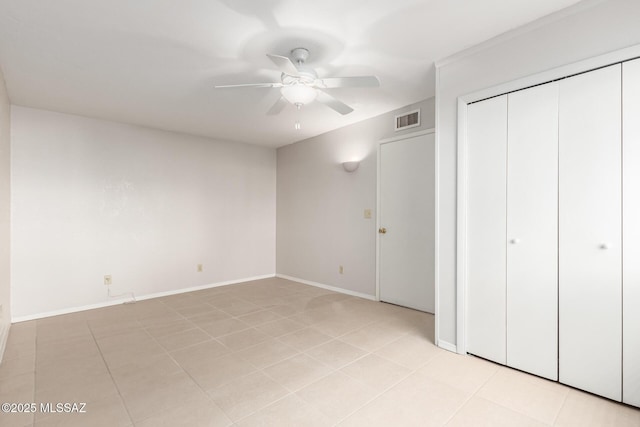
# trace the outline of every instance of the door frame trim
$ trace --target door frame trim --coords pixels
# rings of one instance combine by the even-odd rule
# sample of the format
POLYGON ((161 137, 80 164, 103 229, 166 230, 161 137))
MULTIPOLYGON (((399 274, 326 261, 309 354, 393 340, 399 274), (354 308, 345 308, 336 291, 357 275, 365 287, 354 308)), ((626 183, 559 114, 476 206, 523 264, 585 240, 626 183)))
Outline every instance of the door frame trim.
POLYGON ((640 44, 586 59, 526 77, 502 83, 492 87, 458 97, 457 104, 457 160, 456 167, 457 171, 456 196, 457 204, 456 217, 456 349, 459 354, 467 354, 467 256, 467 198, 468 194, 467 181, 467 106, 471 103, 564 78, 640 57, 640 44))
MULTIPOLYGON (((381 225, 380 221, 381 203, 381 193, 380 189, 381 179, 381 149, 382 145, 407 139, 435 133, 435 128, 431 128, 420 131, 408 133, 390 138, 379 140, 377 146, 377 162, 376 185, 376 226, 375 230, 376 234, 376 273, 375 271, 376 291, 375 296, 377 301, 380 301, 380 277, 379 273, 380 263, 380 234, 377 232, 381 225)), ((435 298, 434 311, 435 318, 437 322, 438 304, 438 286, 434 277, 435 298)), ((437 202, 435 203, 436 215, 436 223, 434 227, 437 225, 437 202)), ((437 257, 437 245, 434 252, 437 257)), ((437 324, 436 322, 436 336, 437 334, 437 324)), ((436 273, 437 271, 437 263, 436 265, 436 273)))

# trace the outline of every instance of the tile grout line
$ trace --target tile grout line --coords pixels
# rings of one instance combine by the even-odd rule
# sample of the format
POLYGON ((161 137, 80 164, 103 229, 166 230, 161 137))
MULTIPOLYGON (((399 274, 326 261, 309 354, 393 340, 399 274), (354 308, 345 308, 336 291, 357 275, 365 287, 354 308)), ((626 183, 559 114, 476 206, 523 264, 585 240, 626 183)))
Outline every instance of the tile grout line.
MULTIPOLYGON (((183 373, 187 375, 200 390, 204 393, 205 397, 223 413, 225 413, 225 415, 232 423, 230 426, 234 423, 226 414, 211 398, 207 391, 203 389, 197 381, 193 377, 171 354, 167 349, 158 342, 154 336, 148 333, 145 328, 143 328, 153 341, 162 348, 163 352, 178 366, 183 373)), ((139 421, 142 422, 154 416, 154 415, 147 417, 139 421)), ((130 417, 134 426, 137 422, 134 422, 131 416, 130 417)), ((169 410, 161 410, 160 413, 164 413, 169 410)), ((175 311, 173 308, 166 306, 171 310, 175 311)), ((176 312, 177 313, 182 316, 182 313, 176 312)), ((220 355, 219 357, 224 357, 224 355, 220 355)), ((184 319, 189 320, 186 316, 184 319)), ((193 346, 188 346, 184 348, 192 347, 193 346)), ((212 341, 216 341, 213 337, 212 341)), ((124 397, 123 399, 123 405, 124 403, 124 397)), ((222 343, 218 343, 222 345, 222 343)), ((183 349, 179 349, 178 351, 183 349)), ((125 406, 126 409, 126 403, 125 406)), ((127 410, 128 413, 128 407, 127 410)))
MULTIPOLYGON (((321 361, 306 352, 326 344, 332 341, 338 341, 351 346, 350 344, 338 339, 341 337, 361 329, 372 324, 376 323, 376 320, 352 330, 344 333, 335 337, 327 336, 331 337, 328 340, 316 345, 303 350, 292 347, 288 344, 278 339, 280 337, 270 337, 273 339, 285 345, 295 349, 298 353, 262 368, 258 368, 258 372, 260 372, 268 378, 286 389, 289 392, 281 398, 275 400, 240 419, 236 423, 252 416, 261 410, 271 406, 284 399, 290 396, 295 395, 316 410, 319 410, 311 403, 298 394, 299 391, 320 381, 331 375, 339 372, 344 375, 366 386, 362 381, 348 374, 340 371, 345 367, 373 353, 355 346, 352 347, 365 351, 365 354, 357 358, 340 368, 335 368, 321 361), (331 368, 330 372, 313 381, 299 389, 294 391, 292 391, 279 382, 264 370, 269 367, 285 361, 297 356, 298 355, 304 355, 326 367, 331 368)), ((300 330, 311 328, 314 329, 312 325, 308 325, 305 327, 300 330)), ((407 377, 402 377, 398 382, 402 380, 407 377)), ((288 334, 284 334, 280 336, 290 335, 288 334)), ((411 374, 410 371, 407 376, 411 374)), ((395 383, 390 386, 391 388, 395 383)), ((296 331, 290 333, 295 333, 296 331)), ((402 337, 401 335, 398 339, 402 337)), ((394 341, 393 339, 390 343, 394 341)), ((367 401, 365 405, 369 402, 367 401)), ((259 345, 260 343, 255 344, 259 345)))
POLYGON ((101 348, 97 341, 96 336, 95 338, 94 332, 90 326, 87 320, 87 327, 89 330, 93 340, 97 348, 104 365, 108 372, 113 384, 117 391, 122 405, 124 407, 132 427, 135 424, 132 417, 128 407, 125 402, 124 397, 117 383, 105 358, 101 348))
MULTIPOLYGON (((522 373, 528 377, 532 377, 542 379, 546 381, 551 381, 546 379, 539 377, 533 375, 522 371, 514 370, 514 369, 504 365, 499 365, 494 362, 490 362, 490 363, 498 365, 498 369, 474 392, 472 397, 475 397, 486 384, 497 375, 501 370, 505 370, 507 372, 513 371, 522 373)), ((485 400, 491 403, 518 414, 536 422, 549 426, 553 426, 554 424, 548 424, 521 411, 490 399, 478 396, 478 398, 485 400)), ((563 406, 566 399, 567 395, 563 400, 563 406)), ((553 422, 555 423, 555 417, 553 422)))
MULTIPOLYGON (((189 372, 180 365, 162 345, 158 343, 169 356, 194 382, 203 392, 211 402, 223 412, 232 423, 234 425, 251 416, 263 409, 268 407, 284 399, 289 396, 293 395, 296 393, 289 390, 265 372, 264 369, 271 366, 294 357, 303 353, 299 350, 294 348, 294 349, 299 353, 293 355, 278 362, 269 365, 263 368, 259 368, 254 365, 253 366, 256 370, 249 373, 238 376, 235 380, 247 377, 256 373, 260 373, 276 383, 288 392, 280 398, 265 405, 260 407, 238 420, 234 421, 230 418, 229 414, 217 405, 215 401, 210 396, 208 391, 202 388, 198 382, 193 378, 189 372)), ((217 338, 210 335, 210 334, 203 330, 206 334, 210 336, 212 340, 218 342, 226 348, 233 354, 261 344, 261 342, 256 343, 256 344, 240 350, 233 350, 224 344, 215 339, 217 338)), ((220 336, 221 337, 252 329, 258 330, 254 326, 248 325, 249 327, 244 329, 220 336)), ((242 321, 238 317, 219 308, 212 305, 211 306, 215 309, 230 315, 232 318, 242 321)), ((174 351, 180 351, 202 343, 200 343, 184 347, 174 351)), ((280 341, 275 337, 271 337, 269 338, 276 340, 282 344, 293 348, 285 343, 280 341)), ((221 355, 215 359, 221 358, 230 355, 225 353, 225 355, 221 355)), ((267 309, 257 310, 260 311, 267 311, 267 309)), ((193 323, 189 318, 185 319, 193 323)), ((152 335, 152 339, 156 339, 152 335)), ((226 383, 221 386, 227 385, 226 383)), ((250 364, 252 362, 246 362, 250 364)))
POLYGON ((566 404, 570 394, 572 390, 570 389, 569 389, 566 394, 554 419, 550 426, 552 426, 556 425, 557 422, 560 415, 566 404))
MULTIPOLYGON (((38 339, 37 341, 38 333, 37 335, 38 329, 38 323, 36 319, 34 330, 35 328, 34 337, 34 365, 33 367, 34 379, 33 402, 35 402, 37 389, 37 374, 36 369, 37 371, 38 351, 38 339)), ((35 426, 36 420, 36 414, 33 414, 32 419, 32 426, 36 427, 35 426)))
MULTIPOLYGON (((232 424, 235 425, 239 422, 252 416, 261 410, 270 406, 296 393, 292 392, 266 373, 264 370, 265 369, 276 364, 294 357, 297 355, 301 354, 300 350, 293 348, 299 353, 293 355, 278 362, 265 366, 267 367, 259 368, 252 364, 256 370, 247 374, 242 375, 236 378, 237 379, 243 378, 256 373, 260 373, 287 391, 287 394, 280 398, 256 409, 245 416, 235 421, 232 420, 232 424)), ((221 342, 224 347, 230 350, 232 354, 242 351, 261 344, 263 341, 261 342, 255 343, 255 345, 249 346, 243 349, 233 350, 221 342)), ((221 337, 244 331, 251 329, 257 330, 255 325, 248 325, 249 327, 244 329, 220 336, 221 337)), ((232 316, 232 318, 242 321, 239 317, 217 307, 213 306, 214 308, 232 316)), ((294 348, 287 344, 279 340, 275 337, 269 336, 269 338, 289 347, 294 348)), ((266 311, 270 311, 260 305, 261 309, 255 312, 266 311)), ((237 298, 242 300, 258 306, 258 305, 250 301, 245 300, 241 298, 237 298)), ((198 385, 208 397, 209 396, 208 392, 198 385)), ((220 408, 225 415, 231 420, 228 414, 221 408, 220 408)), ((279 319, 274 320, 288 319, 288 317, 282 317, 279 319)), ((187 372, 188 375, 197 383, 197 381, 187 372)), ((245 315, 249 315, 254 312, 242 314, 245 315)), ((215 340, 215 336, 211 338, 215 340)), ((252 363, 247 361, 250 365, 252 363)), ((206 331, 203 331, 209 335, 206 331)), ((215 401, 211 402, 215 404, 215 401)))
MULTIPOLYGON (((252 347, 252 345, 244 349, 234 350, 227 346, 223 343, 218 340, 213 336, 193 322, 192 320, 176 310, 177 309, 165 304, 164 304, 167 308, 175 312, 184 318, 181 320, 186 320, 194 325, 194 329, 196 328, 201 330, 209 336, 211 340, 217 342, 228 350, 230 351, 230 353, 218 356, 213 360, 227 356, 252 347)), ((229 415, 212 400, 210 396, 208 391, 201 387, 201 386, 191 374, 175 360, 168 350, 157 341, 156 337, 149 334, 154 341, 163 348, 163 351, 181 368, 198 387, 206 396, 210 400, 212 404, 216 405, 230 420, 229 415)), ((242 375, 237 377, 236 379, 244 378, 255 373, 259 372, 266 376, 270 379, 277 383, 275 380, 263 372, 264 368, 258 368, 254 365, 252 366, 257 370, 242 375)), ((214 309, 222 312, 230 316, 231 319, 242 321, 239 317, 209 303, 204 303, 210 306, 214 309)), ((247 324, 248 327, 241 330, 232 332, 219 336, 220 337, 226 336, 251 329, 258 330, 254 326, 247 324)), ((276 402, 272 402, 262 407, 257 409, 246 416, 241 419, 243 419, 248 417, 254 414, 260 410, 265 408, 276 402)), ((203 343, 197 343, 192 345, 186 346, 172 351, 179 351, 196 346, 203 343)), ((283 399, 288 396, 294 393, 290 392, 282 398, 277 400, 278 401, 283 399)), ((268 311, 269 310, 261 307, 261 309, 255 312, 268 311)), ((248 302, 257 306, 257 305, 249 301, 239 298, 243 301, 248 302)), ((232 421, 234 424, 242 420, 232 421)), ((248 315, 253 313, 246 313, 242 315, 248 315)), ((272 339, 276 340, 276 337, 269 337, 272 339)), ((285 345, 289 345, 282 342, 278 340, 278 341, 285 345)), ((254 345, 258 345, 262 342, 259 342, 254 345)), ((293 354, 290 358, 295 357, 293 354)), ((281 387, 283 385, 278 383, 281 387)), ((282 317, 283 319, 288 317, 282 317)), ((280 320, 279 318, 274 320, 280 320)), ((272 366, 274 364, 266 366, 272 366)), ((144 328, 147 333, 146 328, 144 328)))
MULTIPOLYGON (((478 393, 494 376, 496 376, 500 368, 498 368, 495 372, 488 377, 464 402, 446 421, 443 426, 447 426, 460 412, 478 393)), ((508 409, 513 410, 509 408, 508 409)), ((496 402, 491 402, 494 403, 496 402)))
MULTIPOLYGON (((427 365, 438 356, 434 356, 423 364, 409 371, 406 375, 397 380, 367 401, 334 424, 336 426, 341 423, 366 406, 389 391, 408 378, 416 373, 425 366, 427 365)), ((407 368, 407 367, 397 363, 383 356, 375 354, 372 350, 370 352, 361 358, 357 359, 356 361, 370 355, 374 355, 398 366, 407 368)), ((379 348, 382 348, 392 344, 406 336, 407 334, 405 333, 379 348)), ((344 374, 358 381, 363 382, 345 372, 344 374)), ((351 363, 345 366, 345 367, 351 364, 351 363)))
MULTIPOLYGON (((151 340, 155 342, 170 359, 190 378, 194 381, 195 385, 201 388, 200 386, 182 366, 175 360, 167 349, 158 342, 156 338, 147 331, 148 327, 143 324, 138 316, 134 317, 140 328, 144 333, 148 335, 151 340)), ((133 425, 137 423, 133 421, 133 418, 130 413, 128 407, 124 402, 124 398, 117 383, 113 377, 111 370, 105 360, 105 364, 118 391, 125 408, 133 425)), ((164 307, 182 317, 182 319, 175 320, 177 321, 185 320, 189 322, 189 319, 168 305, 161 301, 164 307)), ((102 352, 99 347, 101 355, 104 359, 102 352)), ((143 421, 151 417, 151 416, 141 420, 143 421)), ((208 394, 203 391, 207 397, 208 399, 208 394)), ((168 324, 173 322, 167 322, 168 324)), ((160 412, 165 412, 164 410, 160 412)))
MULTIPOLYGON (((348 414, 344 417, 338 420, 334 425, 334 427, 338 425, 366 406, 392 389, 415 373, 424 366, 430 362, 426 361, 424 365, 419 366, 419 367, 412 370, 398 380, 394 382, 360 406, 353 411, 348 414)), ((396 363, 382 356, 378 356, 392 363, 396 363)), ((362 382, 346 373, 344 374, 360 382, 362 382)), ((370 355, 374 353, 369 353, 370 355)), ((392 343, 396 341, 394 340, 392 343)))

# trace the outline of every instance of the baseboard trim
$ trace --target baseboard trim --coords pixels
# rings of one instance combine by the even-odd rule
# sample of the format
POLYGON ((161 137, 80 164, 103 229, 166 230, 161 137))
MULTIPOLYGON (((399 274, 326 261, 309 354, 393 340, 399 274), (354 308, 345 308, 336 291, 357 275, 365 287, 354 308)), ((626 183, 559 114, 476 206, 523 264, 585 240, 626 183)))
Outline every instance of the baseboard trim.
POLYGON ((150 299, 196 291, 235 284, 271 278, 276 277, 275 274, 264 275, 251 277, 240 279, 221 282, 217 282, 217 283, 199 286, 170 291, 162 292, 141 296, 137 296, 136 299, 140 301, 150 299))
POLYGON ((374 301, 378 301, 375 297, 371 295, 353 291, 346 289, 324 284, 303 279, 291 276, 280 274, 276 274, 275 277, 297 282, 308 285, 320 288, 361 298, 374 301))
POLYGON ((451 352, 457 353, 457 346, 448 342, 442 340, 438 340, 438 347, 451 352))
MULTIPOLYGON (((167 296, 202 290, 218 287, 275 277, 275 274, 269 274, 267 275, 255 276, 251 277, 226 281, 210 284, 155 293, 138 296, 135 297, 136 301, 140 301, 167 296)), ((69 314, 98 308, 102 308, 122 304, 127 301, 117 300, 119 301, 107 301, 99 303, 63 309, 39 313, 31 315, 12 317, 12 323, 16 323, 50 317, 60 315, 69 314)))

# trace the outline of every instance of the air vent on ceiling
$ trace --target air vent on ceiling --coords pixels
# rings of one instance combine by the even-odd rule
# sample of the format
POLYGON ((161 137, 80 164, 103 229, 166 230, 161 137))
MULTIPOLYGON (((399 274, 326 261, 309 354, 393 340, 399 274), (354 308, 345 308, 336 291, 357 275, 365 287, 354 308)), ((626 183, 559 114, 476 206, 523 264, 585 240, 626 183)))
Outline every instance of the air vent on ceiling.
POLYGON ((395 131, 403 130, 406 129, 416 127, 420 125, 420 108, 400 115, 395 116, 395 131))

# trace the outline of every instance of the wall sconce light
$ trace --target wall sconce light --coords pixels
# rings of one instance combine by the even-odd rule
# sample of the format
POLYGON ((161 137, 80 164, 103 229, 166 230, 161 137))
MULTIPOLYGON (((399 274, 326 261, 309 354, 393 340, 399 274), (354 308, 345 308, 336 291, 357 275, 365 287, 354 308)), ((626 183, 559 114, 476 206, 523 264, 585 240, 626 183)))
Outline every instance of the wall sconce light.
POLYGON ((342 163, 343 167, 346 172, 351 173, 357 170, 359 166, 359 162, 357 161, 347 161, 349 162, 344 162, 342 163))

